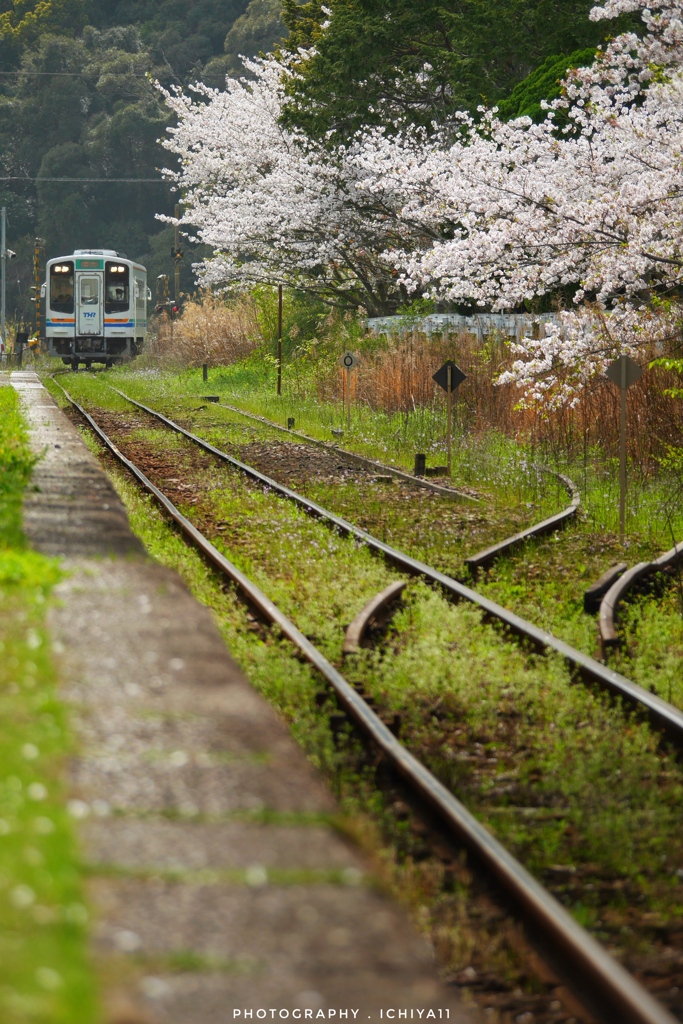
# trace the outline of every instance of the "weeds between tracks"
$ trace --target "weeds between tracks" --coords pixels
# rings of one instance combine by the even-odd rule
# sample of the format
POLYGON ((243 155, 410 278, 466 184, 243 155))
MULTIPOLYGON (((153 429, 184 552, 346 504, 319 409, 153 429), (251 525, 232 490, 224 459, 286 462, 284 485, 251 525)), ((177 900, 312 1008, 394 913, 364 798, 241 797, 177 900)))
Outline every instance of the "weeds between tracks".
MULTIPOLYGON (((598 936, 615 947, 628 967, 645 972, 645 982, 665 979, 673 990, 683 972, 683 956, 674 933, 683 891, 678 871, 683 865, 683 846, 678 827, 683 801, 683 772, 660 750, 650 729, 599 695, 571 684, 566 670, 557 660, 530 656, 481 623, 475 609, 451 605, 423 585, 416 583, 383 648, 360 653, 347 671, 352 681, 363 681, 383 712, 402 711, 408 745, 598 936)), ((367 599, 394 576, 364 550, 250 484, 179 437, 156 427, 101 385, 83 376, 69 382, 74 390, 108 412, 98 414, 108 431, 243 570, 253 577, 333 661, 339 659, 344 626, 367 599)), ((237 605, 210 582, 203 567, 160 522, 145 500, 126 483, 121 491, 134 512, 134 524, 155 554, 182 570, 197 593, 219 611, 224 635, 250 677, 291 722, 312 757, 329 775, 346 804, 384 827, 401 864, 391 869, 429 921, 447 971, 480 964, 480 948, 456 922, 464 915, 462 891, 443 892, 443 875, 424 854, 411 831, 390 812, 367 767, 359 769, 351 740, 335 751, 327 725, 327 712, 316 707, 314 678, 269 633, 253 628, 237 605)), ((510 954, 491 937, 498 973, 510 977, 510 954)))

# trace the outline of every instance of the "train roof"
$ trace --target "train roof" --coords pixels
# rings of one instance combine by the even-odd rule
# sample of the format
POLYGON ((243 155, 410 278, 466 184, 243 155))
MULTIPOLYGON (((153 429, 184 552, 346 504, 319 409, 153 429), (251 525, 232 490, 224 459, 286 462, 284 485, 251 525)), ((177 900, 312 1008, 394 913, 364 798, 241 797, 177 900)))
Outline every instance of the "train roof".
POLYGON ((47 260, 47 264, 75 258, 76 257, 87 257, 92 256, 118 259, 129 263, 136 269, 141 270, 146 272, 146 268, 135 261, 130 259, 126 254, 110 249, 75 249, 73 253, 52 258, 47 260))

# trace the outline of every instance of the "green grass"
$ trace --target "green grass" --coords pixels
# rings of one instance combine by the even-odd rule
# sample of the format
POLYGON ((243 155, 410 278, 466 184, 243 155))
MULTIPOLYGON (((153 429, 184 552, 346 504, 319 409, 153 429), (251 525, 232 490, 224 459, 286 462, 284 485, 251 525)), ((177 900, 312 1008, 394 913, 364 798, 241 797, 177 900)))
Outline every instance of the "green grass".
MULTIPOLYGON (((570 476, 583 493, 579 517, 561 533, 533 542, 498 563, 476 584, 483 593, 592 656, 599 653, 596 622, 583 613, 583 591, 611 565, 622 560, 632 564, 653 559, 683 537, 683 505, 680 501, 680 479, 669 468, 643 476, 630 466, 626 544, 620 545, 618 533, 618 466, 598 448, 586 451, 583 458, 569 460, 560 453, 536 450, 491 431, 480 435, 460 435, 455 450, 453 479, 477 489, 482 497, 481 505, 455 506, 417 494, 408 504, 403 493, 393 488, 381 494, 355 482, 329 484, 321 481, 306 484, 306 494, 382 539, 452 575, 463 578, 465 557, 559 510, 567 503, 566 492, 557 481, 532 469, 534 459, 570 476)), ((126 369, 116 372, 124 390, 183 419, 218 445, 244 445, 253 439, 282 436, 209 407, 201 411, 188 396, 215 393, 241 407, 285 424, 287 415, 296 415, 297 425, 315 436, 329 439, 331 425, 340 423, 342 409, 294 392, 294 385, 279 399, 273 392, 272 366, 256 357, 234 366, 211 369, 209 384, 203 384, 199 369, 174 374, 126 369)), ((648 598, 624 605, 620 613, 626 642, 624 650, 613 658, 614 667, 683 708, 683 622, 677 586, 670 586, 662 600, 648 598)), ((419 409, 409 416, 387 416, 364 407, 356 410, 356 428, 341 442, 353 450, 409 468, 415 450, 432 452, 434 462, 443 459, 443 420, 440 409, 419 409)))
MULTIPOLYGON (((646 929, 626 930, 632 907, 661 919, 674 919, 683 907, 683 886, 677 872, 683 860, 683 840, 679 825, 683 802, 683 772, 674 759, 663 754, 652 731, 602 694, 572 681, 565 665, 556 659, 534 657, 482 621, 475 607, 452 605, 425 585, 413 582, 385 645, 345 663, 344 672, 372 692, 383 712, 402 712, 408 744, 527 865, 554 888, 581 921, 622 949, 647 946, 653 935, 646 929), (552 876, 555 866, 590 865, 592 881, 578 894, 552 876), (603 887, 616 876, 623 884, 605 900, 603 887)), ((151 425, 95 381, 82 375, 68 384, 90 403, 124 411, 131 427, 124 440, 127 451, 135 448, 155 461, 159 480, 171 476, 189 488, 178 499, 182 509, 212 536, 215 543, 274 599, 333 661, 340 662, 343 628, 365 602, 396 575, 363 548, 342 539, 289 504, 264 493, 230 469, 219 467, 183 440, 151 425)), ((416 883, 415 844, 406 827, 393 819, 376 788, 372 769, 359 767, 352 739, 335 750, 325 718, 331 707, 316 707, 317 679, 273 633, 250 621, 230 590, 224 588, 164 522, 152 504, 116 469, 112 473, 131 514, 133 526, 155 558, 180 570, 199 598, 213 608, 230 648, 250 678, 287 719, 312 759, 328 774, 348 810, 369 815, 384 827, 399 860, 398 877, 407 888, 414 884, 434 930, 446 926, 458 896, 446 897, 424 876, 416 883)), ((537 601, 536 611, 582 634, 577 639, 588 646, 591 621, 569 612, 577 579, 591 567, 577 561, 577 550, 563 555, 565 540, 583 536, 581 529, 544 542, 565 570, 554 590, 534 589, 533 563, 509 560, 490 583, 521 604, 537 601), (529 568, 527 583, 511 575, 511 565, 529 568)), ((411 543, 410 523, 404 526, 404 541, 411 543)), ((447 927, 455 950, 454 925, 447 927)))
POLYGON ((0 993, 0 1018, 4 1024, 91 1024, 98 1017, 95 987, 86 949, 88 912, 84 903, 78 852, 66 806, 63 778, 65 758, 73 749, 65 709, 58 699, 45 626, 45 611, 52 585, 60 578, 57 563, 28 549, 21 533, 21 501, 34 464, 16 394, 12 388, 0 386, 0 993))

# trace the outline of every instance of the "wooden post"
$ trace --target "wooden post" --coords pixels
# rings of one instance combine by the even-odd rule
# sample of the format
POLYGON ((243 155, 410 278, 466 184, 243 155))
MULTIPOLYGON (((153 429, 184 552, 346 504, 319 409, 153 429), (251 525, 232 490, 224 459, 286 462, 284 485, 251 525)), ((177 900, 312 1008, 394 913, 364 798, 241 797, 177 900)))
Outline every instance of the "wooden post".
POLYGON ((447 369, 447 471, 449 478, 451 475, 451 429, 452 407, 452 367, 449 365, 447 369))
POLYGON ((350 432, 351 426, 351 378, 352 368, 348 367, 346 371, 347 378, 346 381, 347 403, 347 432, 350 432))
POLYGON ((282 380, 282 324, 283 302, 283 292, 282 285, 279 285, 278 292, 278 338, 277 361, 277 395, 281 396, 282 380))

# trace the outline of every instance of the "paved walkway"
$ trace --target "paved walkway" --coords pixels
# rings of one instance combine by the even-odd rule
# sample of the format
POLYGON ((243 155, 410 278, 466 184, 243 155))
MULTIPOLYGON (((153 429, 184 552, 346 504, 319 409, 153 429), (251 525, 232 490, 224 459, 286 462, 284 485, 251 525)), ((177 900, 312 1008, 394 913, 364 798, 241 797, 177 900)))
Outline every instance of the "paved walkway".
POLYGON ((209 611, 195 601, 176 574, 150 561, 129 528, 124 508, 97 462, 33 373, 12 373, 11 382, 21 394, 36 450, 44 451, 25 505, 25 528, 35 548, 62 557, 70 576, 58 587, 48 620, 67 702, 71 702, 80 751, 70 767, 72 806, 81 817, 82 846, 92 875, 88 890, 95 912, 93 943, 107 993, 107 1024, 205 1024, 262 1019, 335 1019, 380 1020, 380 1009, 423 1011, 420 1018, 466 1022, 454 992, 438 983, 427 944, 414 933, 402 912, 374 888, 362 858, 333 828, 335 804, 274 712, 250 686, 227 652, 209 611))

